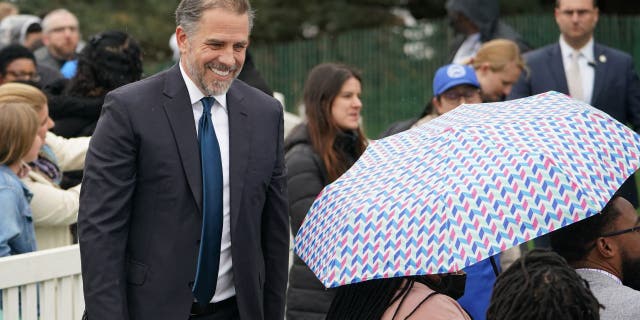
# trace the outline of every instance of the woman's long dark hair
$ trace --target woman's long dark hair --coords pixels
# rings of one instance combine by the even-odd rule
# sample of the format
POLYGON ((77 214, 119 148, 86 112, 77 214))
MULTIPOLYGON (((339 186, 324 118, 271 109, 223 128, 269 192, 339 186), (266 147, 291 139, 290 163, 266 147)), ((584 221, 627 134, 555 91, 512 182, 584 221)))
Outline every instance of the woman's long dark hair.
POLYGON ((139 80, 142 75, 142 54, 139 44, 129 34, 118 31, 106 31, 91 37, 85 47, 78 56, 78 64, 76 74, 65 88, 65 94, 72 96, 89 97, 97 97, 104 96, 108 92, 123 85, 139 80))
MULTIPOLYGON (((315 67, 310 71, 305 85, 303 98, 311 143, 314 149, 321 157, 326 168, 329 182, 334 181, 349 168, 345 157, 333 147, 337 136, 341 130, 334 121, 331 114, 331 106, 346 81, 350 78, 354 78, 361 82, 361 77, 357 71, 346 65, 334 63, 324 63, 315 67)), ((366 147, 366 137, 359 127, 355 132, 357 137, 355 149, 356 156, 362 155, 366 147)))
POLYGON ((439 293, 444 293, 445 289, 442 287, 442 283, 436 283, 428 276, 414 276, 410 277, 402 277, 371 280, 367 281, 339 287, 337 291, 327 315, 326 320, 379 320, 385 312, 393 303, 407 294, 416 282, 424 284, 433 290, 439 293))

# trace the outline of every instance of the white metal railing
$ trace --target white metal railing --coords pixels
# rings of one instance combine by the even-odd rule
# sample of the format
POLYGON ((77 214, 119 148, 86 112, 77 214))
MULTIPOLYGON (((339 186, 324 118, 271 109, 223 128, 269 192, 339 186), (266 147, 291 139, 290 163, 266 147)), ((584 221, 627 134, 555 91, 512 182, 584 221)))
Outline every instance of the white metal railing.
POLYGON ((0 288, 2 292, 2 309, 0 319, 5 320, 80 320, 84 310, 84 303, 82 289, 80 257, 78 245, 69 246, 0 258, 0 288))

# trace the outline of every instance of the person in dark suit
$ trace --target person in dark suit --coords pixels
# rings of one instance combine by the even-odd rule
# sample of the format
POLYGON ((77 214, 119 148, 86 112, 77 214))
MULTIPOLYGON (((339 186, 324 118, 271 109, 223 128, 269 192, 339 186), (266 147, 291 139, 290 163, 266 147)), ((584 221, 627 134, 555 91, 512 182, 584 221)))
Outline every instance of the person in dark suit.
MULTIPOLYGON (((530 70, 529 76, 522 76, 512 89, 509 99, 524 97, 552 90, 568 94, 575 98, 586 102, 610 115, 620 122, 631 125, 636 131, 640 130, 640 83, 630 55, 618 50, 596 43, 593 38, 593 32, 596 26, 599 13, 596 0, 556 0, 555 18, 561 32, 559 41, 523 55, 530 70)), ((633 175, 621 186, 620 193, 637 208, 638 206, 637 190, 633 175)))
POLYGON ((78 222, 87 319, 240 319, 244 320, 283 319, 287 278, 289 239, 286 178, 283 156, 283 108, 275 99, 235 79, 243 65, 254 13, 247 0, 182 0, 176 9, 177 36, 182 58, 177 65, 152 77, 121 87, 108 94, 87 155, 78 222))

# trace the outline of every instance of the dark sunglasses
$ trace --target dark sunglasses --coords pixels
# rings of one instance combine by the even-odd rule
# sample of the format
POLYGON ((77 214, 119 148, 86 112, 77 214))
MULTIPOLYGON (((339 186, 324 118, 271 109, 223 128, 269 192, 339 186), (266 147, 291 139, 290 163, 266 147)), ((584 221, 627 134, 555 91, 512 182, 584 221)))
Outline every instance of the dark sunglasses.
POLYGON ((640 225, 634 227, 622 230, 601 234, 599 237, 610 237, 619 235, 627 233, 636 231, 640 231, 640 225))

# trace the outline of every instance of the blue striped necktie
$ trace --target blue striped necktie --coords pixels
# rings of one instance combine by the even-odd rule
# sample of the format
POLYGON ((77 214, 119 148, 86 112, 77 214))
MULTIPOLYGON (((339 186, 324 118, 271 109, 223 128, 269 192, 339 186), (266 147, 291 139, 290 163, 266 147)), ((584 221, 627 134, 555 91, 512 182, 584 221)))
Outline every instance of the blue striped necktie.
POLYGON ((222 170, 220 150, 211 117, 211 109, 215 102, 214 97, 205 97, 201 99, 203 106, 203 113, 198 124, 198 136, 200 147, 203 190, 203 218, 200 247, 196 275, 193 288, 194 296, 200 304, 208 304, 215 293, 217 281, 220 256, 220 249, 223 221, 223 193, 222 170))

